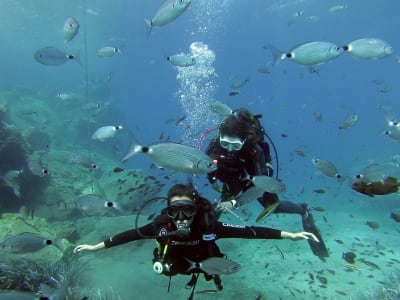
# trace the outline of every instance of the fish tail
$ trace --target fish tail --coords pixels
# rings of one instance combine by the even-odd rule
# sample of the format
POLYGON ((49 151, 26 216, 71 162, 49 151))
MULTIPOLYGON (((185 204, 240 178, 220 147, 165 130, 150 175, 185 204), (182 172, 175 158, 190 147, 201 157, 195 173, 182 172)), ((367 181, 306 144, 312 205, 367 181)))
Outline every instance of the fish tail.
POLYGON ((282 59, 283 61, 283 54, 285 53, 274 46, 270 44, 267 44, 263 46, 263 49, 268 50, 271 52, 273 59, 273 65, 274 65, 278 64, 282 59))
POLYGON ((65 248, 64 247, 63 242, 62 244, 62 239, 60 238, 55 238, 52 242, 52 244, 56 247, 62 252, 63 252, 65 248))
POLYGON ((147 33, 147 38, 149 38, 151 34, 152 29, 153 25, 152 27, 152 22, 150 20, 146 19, 144 19, 145 25, 146 25, 147 33))
POLYGON ((83 66, 83 65, 80 58, 80 51, 77 52, 77 53, 73 55, 73 60, 75 60, 82 68, 83 66))
POLYGON ((122 162, 124 163, 125 162, 131 157, 136 154, 140 152, 142 152, 143 147, 142 147, 132 133, 130 133, 131 143, 131 147, 127 154, 122 158, 122 162))

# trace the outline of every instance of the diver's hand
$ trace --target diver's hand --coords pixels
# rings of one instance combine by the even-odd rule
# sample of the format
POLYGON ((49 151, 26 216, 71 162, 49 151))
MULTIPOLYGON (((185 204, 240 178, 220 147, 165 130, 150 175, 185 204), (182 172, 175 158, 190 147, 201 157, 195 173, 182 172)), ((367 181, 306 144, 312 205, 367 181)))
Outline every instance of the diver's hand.
POLYGON ((231 201, 227 201, 219 203, 216 207, 217 212, 220 212, 225 213, 229 211, 231 211, 235 208, 236 200, 229 200, 231 201))
POLYGON ((87 250, 92 251, 100 249, 105 247, 104 241, 99 243, 95 245, 92 245, 84 244, 76 246, 73 250, 74 254, 75 253, 79 252, 83 250, 87 250))
POLYGON ((308 232, 300 232, 294 233, 282 231, 281 233, 281 237, 284 238, 295 240, 306 239, 310 239, 316 242, 319 242, 318 238, 312 233, 308 232))

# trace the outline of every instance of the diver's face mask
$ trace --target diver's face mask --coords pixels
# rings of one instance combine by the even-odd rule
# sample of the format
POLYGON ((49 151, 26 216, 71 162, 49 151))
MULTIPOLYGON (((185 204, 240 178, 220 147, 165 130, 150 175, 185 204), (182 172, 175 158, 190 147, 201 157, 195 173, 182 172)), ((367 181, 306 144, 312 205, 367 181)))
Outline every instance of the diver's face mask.
POLYGON ((243 140, 237 137, 221 136, 220 137, 220 145, 225 149, 230 152, 237 151, 241 150, 245 142, 245 140, 243 140))
POLYGON ((193 222, 195 216, 197 212, 197 208, 192 200, 186 199, 179 200, 171 201, 171 205, 167 207, 167 214, 172 220, 178 230, 189 230, 193 222))

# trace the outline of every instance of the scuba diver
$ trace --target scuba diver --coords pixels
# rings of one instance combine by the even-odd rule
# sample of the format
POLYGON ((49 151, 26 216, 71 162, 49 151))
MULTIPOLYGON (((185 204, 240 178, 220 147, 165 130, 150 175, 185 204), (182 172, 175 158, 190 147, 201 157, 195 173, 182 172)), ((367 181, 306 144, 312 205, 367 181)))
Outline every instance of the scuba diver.
POLYGON ((217 221, 216 212, 208 200, 200 196, 191 184, 176 184, 169 189, 167 197, 167 207, 156 217, 154 221, 146 225, 120 233, 95 245, 82 244, 75 247, 73 253, 85 250, 95 250, 112 247, 142 239, 156 239, 158 246, 154 249, 153 268, 154 272, 166 275, 170 277, 177 274, 193 275, 191 279, 187 284, 185 288, 192 288, 190 299, 192 299, 199 274, 203 273, 206 280, 213 280, 216 287, 215 293, 223 289, 219 275, 234 273, 240 269, 240 265, 224 257, 215 241, 222 238, 271 239, 311 240, 318 242, 317 238, 314 234, 306 232, 293 233, 265 227, 259 227, 239 226, 217 221))
MULTIPOLYGON (((208 180, 217 191, 221 193, 221 201, 216 208, 220 212, 224 212, 231 211, 240 205, 239 196, 242 192, 242 194, 254 185, 251 179, 258 175, 273 177, 274 172, 270 152, 269 144, 265 141, 264 136, 267 136, 259 120, 263 116, 259 115, 253 115, 249 110, 241 108, 236 110, 231 110, 225 117, 219 126, 217 136, 213 138, 207 148, 206 152, 214 161, 217 165, 217 170, 207 174, 208 180), (218 180, 223 183, 222 187, 218 184, 218 180)), ((319 230, 314 223, 313 217, 308 208, 306 203, 295 203, 288 201, 279 201, 277 194, 266 192, 261 193, 256 198, 264 208, 263 212, 257 217, 257 223, 272 213, 282 213, 299 214, 302 218, 303 229, 314 234, 319 238, 319 244, 309 240, 309 244, 314 255, 318 256, 323 262, 329 255, 319 230)), ((271 140, 270 140, 275 151, 276 150, 271 140)))

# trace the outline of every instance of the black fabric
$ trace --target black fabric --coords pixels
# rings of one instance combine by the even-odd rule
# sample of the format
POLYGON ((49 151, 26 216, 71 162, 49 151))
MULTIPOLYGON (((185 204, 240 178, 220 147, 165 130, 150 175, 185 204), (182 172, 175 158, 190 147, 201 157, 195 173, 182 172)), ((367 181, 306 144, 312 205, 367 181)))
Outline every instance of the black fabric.
MULTIPOLYGON (((191 264, 186 259, 195 262, 200 262, 209 257, 215 256, 220 257, 224 256, 215 241, 203 241, 203 235, 210 228, 204 228, 201 222, 201 217, 197 215, 191 227, 191 231, 189 236, 185 238, 179 238, 172 236, 167 237, 162 235, 176 229, 172 223, 168 221, 163 224, 154 222, 146 225, 137 229, 132 229, 116 235, 104 241, 107 248, 137 240, 143 239, 143 236, 138 233, 138 230, 148 238, 155 237, 162 246, 162 250, 167 242, 168 244, 168 250, 165 258, 165 262, 171 265, 170 271, 165 273, 166 275, 185 274, 189 274, 187 271, 191 264)), ((281 231, 275 229, 264 227, 258 227, 240 226, 214 221, 212 227, 216 240, 223 238, 265 239, 281 239, 281 231)))

